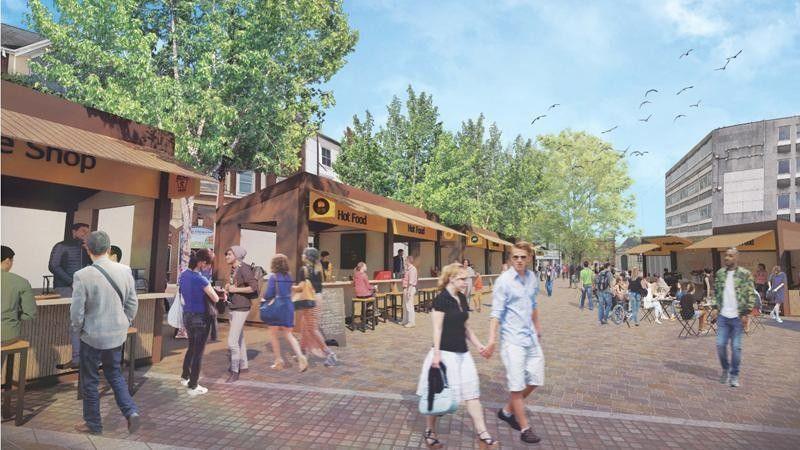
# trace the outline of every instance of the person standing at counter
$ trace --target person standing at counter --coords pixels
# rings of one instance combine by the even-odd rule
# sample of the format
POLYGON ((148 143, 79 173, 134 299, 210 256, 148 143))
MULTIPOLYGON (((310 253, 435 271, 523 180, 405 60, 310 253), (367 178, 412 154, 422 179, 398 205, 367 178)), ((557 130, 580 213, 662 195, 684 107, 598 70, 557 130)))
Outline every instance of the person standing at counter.
POLYGON ((50 271, 54 276, 53 284, 56 292, 65 298, 70 296, 73 283, 73 276, 75 272, 91 264, 91 260, 86 250, 85 243, 87 237, 90 231, 89 225, 82 223, 76 223, 71 226, 72 239, 65 240, 56 244, 51 251, 48 267, 50 271))
POLYGON ((327 251, 322 251, 320 255, 321 257, 320 263, 322 267, 323 281, 326 282, 334 281, 333 269, 333 265, 329 258, 330 253, 327 251))
POLYGON ((135 284, 130 268, 122 264, 113 262, 107 256, 110 245, 109 235, 101 230, 89 234, 86 243, 93 264, 75 272, 73 279, 73 294, 70 310, 72 329, 79 334, 81 343, 80 356, 80 372, 83 400, 83 423, 76 425, 75 429, 80 432, 94 434, 102 433, 98 386, 99 382, 99 367, 102 362, 104 375, 114 392, 116 403, 127 420, 129 433, 135 432, 140 424, 139 411, 128 390, 127 383, 121 372, 122 346, 127 338, 127 332, 138 310, 138 300, 136 295, 135 284))
MULTIPOLYGON (((55 292, 64 297, 70 297, 72 293, 73 277, 77 271, 91 264, 91 260, 86 251, 86 239, 90 231, 89 225, 84 223, 76 223, 71 226, 72 239, 62 241, 56 244, 51 251, 48 267, 54 277, 53 283, 55 292)), ((71 361, 57 365, 57 369, 77 369, 79 365, 80 343, 80 336, 71 332, 70 338, 72 349, 71 361)))
POLYGON ((258 281, 254 275, 251 266, 244 264, 243 260, 247 253, 243 247, 236 245, 229 248, 225 254, 225 261, 231 265, 230 280, 224 290, 229 294, 230 302, 230 325, 228 339, 231 361, 227 383, 238 381, 240 372, 248 370, 248 365, 247 351, 244 333, 244 326, 251 307, 251 300, 258 296, 258 281))
POLYGON ((22 277, 10 272, 15 254, 12 249, 6 246, 2 246, 1 253, 0 272, 2 308, 2 345, 12 344, 18 340, 22 320, 33 320, 36 316, 36 303, 30 283, 22 277))
MULTIPOLYGON (((215 254, 213 249, 207 249, 208 253, 210 257, 210 263, 204 266, 204 267, 200 272, 209 282, 213 284, 213 263, 215 260, 215 254)), ((212 310, 212 314, 209 315, 210 326, 209 339, 210 342, 218 342, 217 313, 216 315, 212 310)))
POLYGON ((208 389, 198 384, 201 365, 212 316, 207 310, 213 306, 207 304, 206 298, 210 298, 213 303, 219 302, 219 298, 208 279, 203 275, 203 271, 211 266, 213 258, 208 250, 202 248, 189 256, 188 269, 181 273, 178 284, 183 302, 183 321, 188 334, 189 344, 184 358, 181 377, 181 384, 187 387, 187 394, 192 397, 207 393, 208 389))
POLYGON ((399 249, 396 254, 393 258, 393 279, 402 279, 404 271, 405 264, 404 257, 404 253, 403 249, 399 249))
POLYGON ((413 328, 415 325, 415 321, 414 298, 416 293, 418 280, 418 272, 414 264, 414 259, 413 255, 409 255, 406 261, 406 267, 403 279, 403 299, 405 310, 404 322, 403 325, 407 328, 413 328))

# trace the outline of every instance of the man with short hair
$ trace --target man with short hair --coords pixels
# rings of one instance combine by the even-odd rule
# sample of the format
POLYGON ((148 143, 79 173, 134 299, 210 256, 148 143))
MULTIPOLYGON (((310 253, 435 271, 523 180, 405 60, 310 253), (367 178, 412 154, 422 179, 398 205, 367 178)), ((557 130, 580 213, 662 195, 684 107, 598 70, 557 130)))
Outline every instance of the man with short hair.
POLYGON ((399 249, 396 254, 393 258, 393 279, 402 279, 403 277, 405 264, 404 255, 404 249, 399 249))
POLYGON ((406 260, 405 272, 403 278, 403 300, 405 311, 403 325, 407 328, 413 328, 415 325, 415 320, 414 299, 416 292, 416 288, 418 281, 418 273, 414 264, 415 260, 413 255, 409 255, 406 260))
POLYGON ((745 268, 738 266, 738 251, 734 246, 726 251, 724 258, 725 267, 716 272, 715 285, 714 309, 719 311, 717 319, 717 338, 716 343, 718 355, 723 371, 719 382, 723 384, 729 383, 731 387, 739 387, 739 370, 741 359, 741 339, 743 328, 743 319, 749 315, 755 303, 757 294, 752 274, 745 268), (730 341, 731 355, 729 364, 727 347, 730 341))
POLYGON ((494 352, 498 328, 500 332, 500 346, 501 358, 506 369, 508 390, 510 391, 510 401, 498 411, 498 417, 514 429, 520 431, 520 439, 526 443, 536 443, 541 440, 530 427, 525 411, 524 400, 538 387, 544 385, 544 357, 539 341, 542 336, 542 328, 540 323, 536 300, 539 290, 539 280, 536 274, 527 267, 535 262, 531 244, 521 241, 514 244, 511 251, 512 269, 505 272, 498 277, 493 286, 490 332, 488 344, 481 354, 488 358, 494 352))
POLYGON ((611 308, 612 300, 611 287, 613 283, 613 274, 610 267, 610 263, 606 262, 597 277, 598 305, 598 320, 601 325, 607 324, 609 313, 611 308))
POLYGON ((13 264, 15 254, 13 250, 6 246, 2 246, 0 268, 0 288, 2 304, 2 344, 6 345, 16 342, 19 337, 22 320, 31 320, 36 318, 36 303, 30 283, 22 277, 10 272, 13 264))
POLYGON ((129 432, 133 433, 138 429, 140 422, 139 411, 128 390, 127 383, 120 370, 122 347, 126 340, 128 329, 136 314, 138 307, 134 281, 130 268, 122 264, 113 262, 107 256, 110 245, 109 235, 101 230, 89 234, 86 245, 93 264, 74 273, 72 304, 70 310, 72 328, 81 335, 80 372, 83 400, 83 423, 76 425, 76 431, 94 434, 102 434, 98 387, 99 381, 98 367, 102 364, 105 377, 113 390, 117 405, 127 420, 129 432))
POLYGON ((49 270, 54 276, 53 285, 57 293, 65 297, 70 296, 73 282, 73 277, 74 273, 92 263, 85 249, 85 240, 90 231, 90 225, 83 223, 76 223, 71 226, 71 232, 72 238, 58 243, 52 248, 48 265, 49 270))
POLYGON ((580 309, 584 309, 584 299, 588 300, 588 309, 593 311, 593 302, 592 287, 594 274, 591 268, 589 268, 589 261, 583 261, 583 268, 579 274, 581 286, 580 309))

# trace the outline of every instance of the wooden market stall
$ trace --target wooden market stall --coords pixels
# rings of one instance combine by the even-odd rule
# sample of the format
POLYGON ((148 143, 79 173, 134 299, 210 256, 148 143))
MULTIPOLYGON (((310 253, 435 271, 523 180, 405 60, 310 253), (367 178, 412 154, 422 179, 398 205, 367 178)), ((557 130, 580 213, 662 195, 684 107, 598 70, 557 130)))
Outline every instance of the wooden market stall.
MULTIPOLYGON (((174 137, 170 133, 5 81, 2 86, 2 205, 5 211, 37 210, 63 213, 63 237, 69 238, 71 224, 83 222, 97 230, 100 211, 125 206, 134 208, 129 260, 146 292, 139 296, 140 303, 134 326, 138 329, 137 356, 157 363, 161 358, 162 330, 164 307, 162 300, 167 285, 169 228, 172 199, 193 195, 198 192, 200 180, 206 177, 178 164, 174 158, 174 137)), ((32 344, 27 366, 27 379, 59 374, 56 364, 70 359, 69 312, 71 298, 37 299, 37 319, 23 323, 21 337, 32 344)), ((19 225, 9 214, 3 214, 4 226, 19 225)), ((5 236, 2 244, 19 248, 27 242, 7 242, 5 236)), ((29 279, 34 289, 41 285, 41 280, 29 279)), ((39 273, 48 275, 47 266, 44 262, 39 273)), ((32 255, 41 260, 47 261, 47 255, 32 255)), ((106 230, 115 241, 116 230, 106 230)), ((29 236, 33 240, 42 236, 29 236)))

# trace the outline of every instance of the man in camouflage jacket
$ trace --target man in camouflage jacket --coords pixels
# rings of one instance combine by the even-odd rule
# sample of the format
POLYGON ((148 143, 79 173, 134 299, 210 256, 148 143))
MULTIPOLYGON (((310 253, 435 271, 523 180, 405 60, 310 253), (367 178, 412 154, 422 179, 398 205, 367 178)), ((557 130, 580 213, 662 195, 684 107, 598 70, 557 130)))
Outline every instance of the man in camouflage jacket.
POLYGON ((756 293, 752 274, 746 269, 738 266, 738 249, 729 247, 724 256, 725 267, 717 272, 715 280, 715 303, 714 308, 719 311, 717 322, 718 330, 716 346, 723 372, 719 381, 724 384, 728 383, 733 387, 739 387, 739 368, 741 360, 741 338, 743 330, 743 319, 751 312, 756 300, 756 293), (729 364, 727 347, 730 341, 731 355, 729 364))

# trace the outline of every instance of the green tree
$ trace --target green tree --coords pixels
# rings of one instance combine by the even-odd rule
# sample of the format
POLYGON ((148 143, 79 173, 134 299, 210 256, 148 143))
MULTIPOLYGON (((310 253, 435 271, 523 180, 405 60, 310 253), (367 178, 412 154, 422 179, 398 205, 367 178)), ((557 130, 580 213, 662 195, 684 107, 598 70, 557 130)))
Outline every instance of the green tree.
POLYGON ((383 196, 388 196, 392 194, 393 181, 390 174, 389 161, 384 155, 374 133, 374 120, 372 115, 368 110, 363 121, 354 115, 352 127, 348 127, 341 144, 342 151, 334 163, 333 168, 339 177, 352 185, 383 196))
POLYGON ((544 158, 541 177, 542 185, 536 204, 533 234, 543 241, 557 244, 575 262, 583 255, 595 251, 599 242, 612 240, 617 236, 633 230, 634 210, 634 197, 626 193, 632 184, 625 159, 607 143, 596 137, 583 132, 566 130, 557 135, 545 135, 538 138, 544 158))
MULTIPOLYGON (((324 109, 333 104, 332 93, 321 88, 345 63, 345 56, 352 51, 358 36, 349 27, 340 0, 55 0, 52 13, 38 0, 29 0, 31 27, 52 41, 51 50, 32 65, 38 90, 55 91, 71 100, 170 131, 176 135, 176 157, 200 170, 209 170, 225 158, 233 169, 255 169, 285 173, 299 166, 298 148, 318 127, 324 109)), ((183 205, 181 210, 191 215, 191 205, 183 205)))

